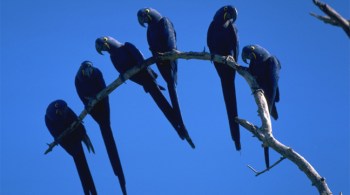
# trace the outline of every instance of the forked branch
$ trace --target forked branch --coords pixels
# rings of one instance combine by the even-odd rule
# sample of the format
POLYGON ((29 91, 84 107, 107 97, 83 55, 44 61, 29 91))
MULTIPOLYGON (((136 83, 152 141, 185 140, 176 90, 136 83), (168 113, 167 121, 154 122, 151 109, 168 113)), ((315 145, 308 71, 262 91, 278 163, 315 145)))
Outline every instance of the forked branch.
POLYGON ((191 59, 213 61, 225 64, 235 69, 240 75, 244 77, 253 93, 255 101, 258 107, 258 112, 263 125, 260 128, 242 119, 236 119, 239 124, 244 127, 258 138, 264 145, 269 147, 281 154, 283 158, 288 158, 302 170, 316 187, 321 195, 328 195, 332 194, 324 178, 320 176, 310 163, 297 153, 290 148, 284 145, 274 138, 272 134, 272 128, 268 106, 262 90, 261 91, 254 77, 249 72, 246 67, 241 66, 235 62, 232 56, 223 56, 215 55, 205 52, 184 52, 174 51, 159 55, 157 58, 153 57, 147 59, 141 64, 132 68, 120 76, 97 95, 95 99, 90 102, 90 104, 86 111, 85 108, 79 116, 77 121, 72 124, 71 127, 66 130, 53 142, 49 146, 45 153, 46 154, 50 152, 60 141, 65 136, 74 130, 92 108, 102 99, 107 96, 124 82, 144 68, 155 63, 158 60, 191 59))
POLYGON ((341 16, 339 13, 330 6, 318 0, 313 0, 313 3, 317 6, 318 6, 320 10, 324 12, 327 16, 321 16, 313 13, 309 13, 313 16, 326 23, 341 27, 345 32, 350 39, 350 21, 341 16))

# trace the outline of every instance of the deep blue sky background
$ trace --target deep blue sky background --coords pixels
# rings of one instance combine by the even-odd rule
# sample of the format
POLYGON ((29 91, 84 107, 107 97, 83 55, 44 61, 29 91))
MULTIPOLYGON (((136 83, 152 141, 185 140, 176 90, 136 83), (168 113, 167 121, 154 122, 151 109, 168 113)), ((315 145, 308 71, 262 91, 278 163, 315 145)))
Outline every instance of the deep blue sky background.
MULTIPOLYGON (((278 57, 282 64, 280 83, 281 101, 277 104, 280 120, 272 122, 274 136, 283 143, 291 147, 307 159, 321 175, 325 177, 332 192, 350 194, 349 165, 350 148, 349 141, 349 64, 349 39, 341 29, 322 23, 309 15, 310 11, 323 14, 311 1, 261 1, 257 0, 239 1, 168 1, 152 0, 141 2, 63 0, 59 1, 34 0, 30 1, 1 0, 1 124, 0 141, 1 145, 0 194, 8 195, 29 194, 82 194, 82 188, 72 159, 61 147, 57 147, 48 155, 42 155, 47 148, 46 143, 53 141, 44 123, 44 116, 47 105, 55 99, 64 99, 78 115, 84 108, 76 93, 74 85, 74 77, 82 60, 90 60, 103 72, 106 82, 110 83, 119 75, 112 65, 108 56, 101 56, 95 51, 94 42, 98 36, 110 35, 122 42, 128 41, 134 43, 143 53, 146 58, 150 57, 146 36, 146 30, 138 24, 136 14, 139 9, 148 6, 153 7, 173 21, 178 35, 178 49, 182 51, 202 51, 206 44, 206 32, 215 12, 223 5, 232 4, 238 9, 237 25, 239 30, 240 49, 249 44, 260 44, 278 57)), ((259 170, 264 168, 262 144, 245 129, 241 128, 242 152, 236 152, 230 137, 227 118, 219 78, 212 64, 207 61, 179 60, 178 93, 185 123, 197 147, 193 151, 186 142, 181 141, 149 95, 144 93, 143 88, 131 82, 120 87, 110 95, 112 124, 125 174, 129 194, 189 195, 200 194, 291 194, 319 194, 306 176, 290 161, 286 160, 269 172, 257 177, 245 166, 249 164, 259 170)), ((84 121, 89 135, 95 147, 96 154, 87 154, 88 162, 99 194, 121 194, 117 179, 112 172, 99 129, 89 115, 84 121)), ((260 125, 256 106, 248 86, 242 77, 237 76, 236 83, 239 107, 239 116, 260 125)), ((326 1, 346 17, 350 17, 349 0, 326 1)), ((271 162, 280 157, 274 150, 271 154, 271 162)), ((158 83, 165 84, 160 77, 158 83)))

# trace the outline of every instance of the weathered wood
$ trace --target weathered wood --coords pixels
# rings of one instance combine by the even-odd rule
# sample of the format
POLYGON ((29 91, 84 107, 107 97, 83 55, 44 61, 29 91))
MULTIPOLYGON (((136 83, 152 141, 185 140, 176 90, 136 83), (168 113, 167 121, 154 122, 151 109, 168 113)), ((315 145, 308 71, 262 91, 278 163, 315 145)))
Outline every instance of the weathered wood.
POLYGON ((273 137, 272 132, 272 127, 267 103, 262 91, 263 90, 257 90, 258 86, 255 80, 247 70, 242 68, 238 67, 238 73, 244 77, 249 85, 253 93, 256 103, 258 107, 258 111, 260 118, 262 122, 262 126, 259 128, 246 120, 236 118, 236 120, 240 125, 244 127, 252 133, 262 142, 264 146, 267 146, 273 149, 284 157, 292 161, 296 165, 298 166, 300 170, 304 172, 307 177, 309 178, 312 183, 318 190, 321 195, 331 195, 332 193, 329 188, 324 178, 320 176, 320 175, 306 159, 291 148, 286 146, 273 137))
POLYGON ((76 121, 67 129, 53 142, 49 144, 49 148, 46 150, 45 154, 49 153, 60 141, 63 137, 74 131, 75 128, 79 125, 90 110, 102 99, 107 96, 132 76, 136 74, 142 69, 153 64, 158 60, 192 59, 213 61, 225 64, 235 69, 247 82, 253 93, 255 101, 258 107, 258 112, 263 125, 260 128, 243 119, 236 118, 237 122, 257 137, 264 145, 273 149, 282 155, 282 158, 286 158, 290 160, 299 167, 300 170, 304 172, 311 181, 313 185, 315 185, 321 195, 328 195, 332 194, 324 178, 319 175, 318 173, 307 160, 290 148, 284 145, 272 136, 272 126, 267 102, 262 91, 253 76, 249 72, 246 67, 241 66, 237 64, 232 56, 223 56, 215 55, 205 52, 185 52, 173 51, 158 55, 158 58, 152 57, 147 59, 141 64, 132 68, 120 76, 103 90, 97 94, 96 98, 92 100, 87 108, 83 110, 76 121))
POLYGON ((318 6, 320 10, 324 12, 327 16, 320 16, 312 13, 310 14, 321 20, 325 22, 333 25, 340 26, 345 32, 350 39, 350 22, 343 17, 335 10, 330 6, 318 0, 313 0, 313 3, 317 6, 318 6))

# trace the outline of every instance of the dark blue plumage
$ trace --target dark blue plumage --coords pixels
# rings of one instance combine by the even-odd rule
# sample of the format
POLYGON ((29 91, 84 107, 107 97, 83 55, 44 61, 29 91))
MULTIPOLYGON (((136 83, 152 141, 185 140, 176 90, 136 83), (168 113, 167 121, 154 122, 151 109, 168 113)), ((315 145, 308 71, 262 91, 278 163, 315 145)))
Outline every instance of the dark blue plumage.
MULTIPOLYGON (((275 103, 279 101, 280 97, 279 96, 279 86, 278 88, 279 73, 281 66, 279 61, 276 57, 271 55, 266 49, 258 45, 248 45, 243 48, 242 55, 242 59, 246 64, 248 59, 250 61, 249 66, 249 71, 255 78, 260 87, 264 92, 265 97, 268 104, 270 115, 276 120, 278 119, 278 115, 275 103)), ((268 147, 265 147, 265 162, 267 167, 269 167, 269 160, 268 147)))
MULTIPOLYGON (((147 33, 147 39, 149 46, 150 51, 152 52, 153 56, 157 56, 160 53, 168 52, 177 49, 176 42, 176 32, 172 23, 167 17, 162 17, 160 13, 156 10, 152 8, 144 8, 139 10, 137 14, 139 23, 144 27, 146 22, 148 24, 147 33)), ((191 139, 186 128, 182 117, 176 89, 177 83, 177 60, 163 60, 156 63, 159 71, 166 82, 174 112, 184 134, 184 138, 192 145, 193 144, 191 139)))
MULTIPOLYGON (((86 145, 89 151, 92 150, 94 153, 93 147, 89 138, 86 133, 85 127, 81 123, 75 131, 63 138, 59 143, 73 158, 81 181, 85 195, 95 195, 97 194, 93 179, 88 166, 83 149, 81 142, 83 141, 86 145)), ((49 104, 46 111, 45 118, 45 122, 48 129, 51 134, 55 139, 75 121, 78 119, 77 115, 68 107, 66 102, 62 100, 56 100, 49 104)))
MULTIPOLYGON (((237 15, 237 11, 234 7, 230 6, 224 6, 217 11, 215 15, 213 20, 210 25, 207 34, 207 44, 209 48, 211 54, 213 54, 225 56, 230 55, 234 57, 235 61, 237 61, 239 50, 239 46, 236 26, 232 23, 236 20, 237 15)), ((241 149, 239 124, 235 122, 235 117, 238 117, 236 97, 235 82, 235 77, 236 71, 224 64, 214 62, 215 67, 218 74, 221 80, 222 89, 226 107, 229 123, 232 139, 234 140, 236 151, 241 149)))
MULTIPOLYGON (((94 106, 90 113, 89 113, 98 124, 100 128, 101 132, 105 145, 109 158, 111 164, 115 175, 118 176, 120 185, 124 195, 127 195, 126 188, 126 184, 124 175, 118 152, 116 144, 113 135, 110 122, 110 111, 109 100, 108 96, 107 96, 94 106)), ((75 80, 75 84, 77 92, 80 98, 86 107, 89 105, 89 101, 96 97, 96 95, 106 87, 106 85, 101 72, 98 68, 94 67, 91 61, 84 61, 81 65, 76 75, 75 80)))
MULTIPOLYGON (((123 44, 111 37, 101 37, 96 40, 96 49, 101 55, 103 51, 107 51, 110 55, 111 60, 114 66, 120 74, 122 74, 129 69, 133 67, 141 64, 144 60, 143 56, 139 50, 132 44, 127 42, 123 44)), ((177 120, 173 109, 164 96, 160 91, 165 89, 158 85, 156 81, 157 75, 151 68, 147 67, 129 79, 143 86, 144 90, 151 95, 157 105, 158 106, 177 132, 180 138, 184 139, 185 135, 180 125, 177 120)), ((193 143, 191 142, 191 146, 194 147, 193 143)))

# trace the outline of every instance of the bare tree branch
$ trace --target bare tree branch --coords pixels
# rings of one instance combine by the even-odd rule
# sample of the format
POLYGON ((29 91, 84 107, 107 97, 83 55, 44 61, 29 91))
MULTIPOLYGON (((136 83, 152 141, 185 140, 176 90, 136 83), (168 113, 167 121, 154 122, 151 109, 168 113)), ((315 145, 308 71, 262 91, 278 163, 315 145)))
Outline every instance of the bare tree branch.
POLYGON ((277 152, 290 160, 299 167, 299 169, 305 173, 307 177, 311 180, 312 184, 316 187, 321 195, 331 195, 332 193, 328 187, 327 183, 325 182, 325 178, 320 176, 319 174, 307 160, 291 148, 286 146, 273 137, 272 132, 272 126, 266 100, 261 90, 257 90, 258 86, 254 78, 247 70, 241 67, 237 67, 238 73, 244 77, 248 83, 253 93, 256 103, 258 107, 258 112, 262 122, 262 126, 259 128, 251 123, 245 120, 236 118, 236 121, 256 136, 264 145, 274 149, 277 152))
POLYGON ((339 23, 332 19, 328 16, 324 16, 318 15, 314 13, 311 12, 310 15, 313 16, 322 21, 325 23, 330 24, 335 26, 339 26, 339 23))
POLYGON ((342 27, 345 32, 348 36, 350 39, 350 22, 343 17, 335 10, 330 6, 318 0, 313 0, 313 2, 315 5, 319 7, 319 9, 323 11, 327 16, 321 16, 311 13, 311 15, 327 23, 338 26, 342 27))
POLYGON ((287 158, 285 157, 281 157, 281 158, 269 167, 262 171, 258 171, 253 168, 252 166, 248 165, 247 165, 256 175, 254 176, 258 176, 270 170, 275 166, 277 165, 285 159, 287 158))
POLYGON ((49 144, 49 148, 46 150, 45 154, 49 153, 60 141, 65 136, 73 131, 88 113, 98 102, 109 94, 123 83, 142 69, 154 63, 158 60, 190 59, 205 60, 213 61, 225 64, 235 69, 239 74, 245 78, 253 93, 255 101, 258 106, 258 112, 263 125, 259 128, 246 120, 235 118, 240 125, 244 127, 259 139, 264 145, 269 147, 281 154, 283 158, 287 158, 297 165, 307 176, 316 187, 321 195, 328 195, 332 194, 326 183, 324 178, 320 176, 310 163, 297 153, 290 148, 284 145, 274 138, 272 134, 272 126, 268 106, 265 98, 263 92, 258 85, 255 79, 249 72, 246 67, 241 66, 235 62, 232 56, 223 56, 215 55, 205 52, 184 52, 175 51, 169 52, 160 55, 156 58, 152 57, 147 59, 140 65, 132 68, 120 76, 97 95, 95 99, 91 101, 88 107, 82 111, 78 118, 78 120, 73 123, 70 128, 66 129, 55 141, 49 144))

